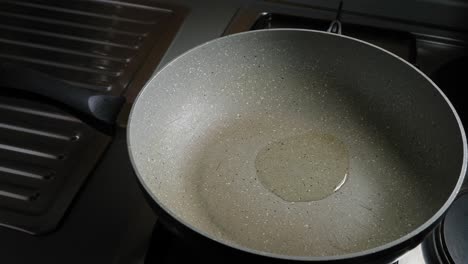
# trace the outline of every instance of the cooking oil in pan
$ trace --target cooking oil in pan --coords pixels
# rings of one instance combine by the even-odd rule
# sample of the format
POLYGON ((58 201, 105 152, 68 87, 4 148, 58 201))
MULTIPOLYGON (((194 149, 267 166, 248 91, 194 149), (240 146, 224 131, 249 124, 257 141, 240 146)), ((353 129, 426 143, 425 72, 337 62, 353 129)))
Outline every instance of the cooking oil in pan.
POLYGON ((258 178, 263 185, 269 190, 284 200, 290 202, 306 202, 319 200, 323 199, 332 194, 342 187, 345 182, 348 175, 348 152, 344 143, 332 135, 313 132, 307 133, 282 139, 277 141, 271 142, 258 152, 255 163, 258 178))

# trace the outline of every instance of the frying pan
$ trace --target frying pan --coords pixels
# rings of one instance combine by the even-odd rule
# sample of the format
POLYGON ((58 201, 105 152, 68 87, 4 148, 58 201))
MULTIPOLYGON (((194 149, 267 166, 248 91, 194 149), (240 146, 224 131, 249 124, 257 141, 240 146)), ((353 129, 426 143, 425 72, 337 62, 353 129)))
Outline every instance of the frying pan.
POLYGON ((223 37, 190 50, 167 65, 144 88, 132 108, 128 130, 128 143, 131 159, 139 179, 154 201, 176 220, 207 237, 234 248, 278 258, 306 260, 345 259, 386 249, 411 238, 425 230, 442 215, 454 198, 461 185, 466 169, 466 139, 462 125, 454 109, 438 87, 418 70, 398 57, 378 47, 346 36, 307 30, 278 29, 254 31, 223 37))
MULTIPOLYGON (((139 95, 132 108, 127 132, 130 157, 138 178, 154 206, 176 225, 212 243, 254 256, 262 256, 274 259, 341 262, 357 260, 403 250, 416 245, 440 219, 453 201, 462 184, 467 164, 466 136, 457 113, 440 89, 420 71, 395 55, 371 44, 345 36, 310 30, 277 29, 252 31, 220 38, 192 49, 168 64, 149 81, 139 95)), ((32 86, 9 83, 29 91, 32 86)), ((105 109, 93 105, 92 109, 105 109)))

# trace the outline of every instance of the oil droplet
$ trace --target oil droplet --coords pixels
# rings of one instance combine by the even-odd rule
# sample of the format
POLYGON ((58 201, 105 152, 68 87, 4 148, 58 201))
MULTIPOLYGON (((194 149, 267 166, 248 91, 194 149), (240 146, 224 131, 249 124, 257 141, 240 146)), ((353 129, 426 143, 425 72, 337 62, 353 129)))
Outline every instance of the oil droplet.
POLYGON ((277 141, 270 142, 258 152, 255 163, 258 179, 266 188, 284 200, 290 202, 306 202, 320 200, 325 198, 332 194, 342 187, 346 181, 348 174, 349 159, 347 149, 343 142, 329 134, 317 133, 312 131, 307 133, 282 139, 277 141))

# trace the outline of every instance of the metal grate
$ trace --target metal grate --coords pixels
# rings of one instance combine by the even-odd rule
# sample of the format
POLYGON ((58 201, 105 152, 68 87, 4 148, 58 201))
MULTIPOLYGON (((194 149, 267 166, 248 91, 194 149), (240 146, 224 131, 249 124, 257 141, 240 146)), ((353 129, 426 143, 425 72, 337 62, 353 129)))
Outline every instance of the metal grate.
POLYGON ((82 123, 78 120, 50 106, 36 102, 0 96, 0 224, 32 233, 42 233, 48 231, 56 225, 64 211, 81 184, 109 143, 110 138, 100 134, 82 123))
MULTIPOLYGON (((186 11, 175 7, 162 6, 156 2, 143 0, 111 1, 96 0, 68 1, 35 0, 27 1, 4 1, 0 2, 0 62, 14 62, 33 68, 80 87, 113 94, 129 94, 130 101, 153 71, 176 32, 186 11)), ((110 139, 57 108, 34 100, 13 98, 0 90, 0 225, 6 226, 35 234, 47 232, 55 228, 82 184, 104 151, 110 139)))
POLYGON ((140 64, 145 52, 153 46, 156 35, 161 28, 161 22, 165 21, 172 14, 171 10, 153 6, 132 4, 118 1, 19 1, 2 1, 0 5, 0 59, 21 62, 85 88, 106 92, 120 93, 128 84, 133 74, 140 64))

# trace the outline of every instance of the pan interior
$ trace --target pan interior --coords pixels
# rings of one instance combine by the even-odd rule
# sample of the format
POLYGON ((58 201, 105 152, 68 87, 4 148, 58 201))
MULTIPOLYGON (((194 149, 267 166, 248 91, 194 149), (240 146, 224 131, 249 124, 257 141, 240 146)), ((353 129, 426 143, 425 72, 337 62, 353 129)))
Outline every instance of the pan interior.
POLYGON ((383 245, 404 236, 425 222, 437 212, 450 195, 459 177, 463 154, 461 132, 454 115, 444 99, 431 83, 412 68, 387 53, 359 42, 337 36, 304 31, 277 30, 252 32, 220 39, 190 51, 163 69, 145 88, 133 108, 129 130, 129 145, 137 173, 160 205, 185 224, 211 237, 227 243, 272 254, 291 256, 336 256, 358 252, 383 245))

